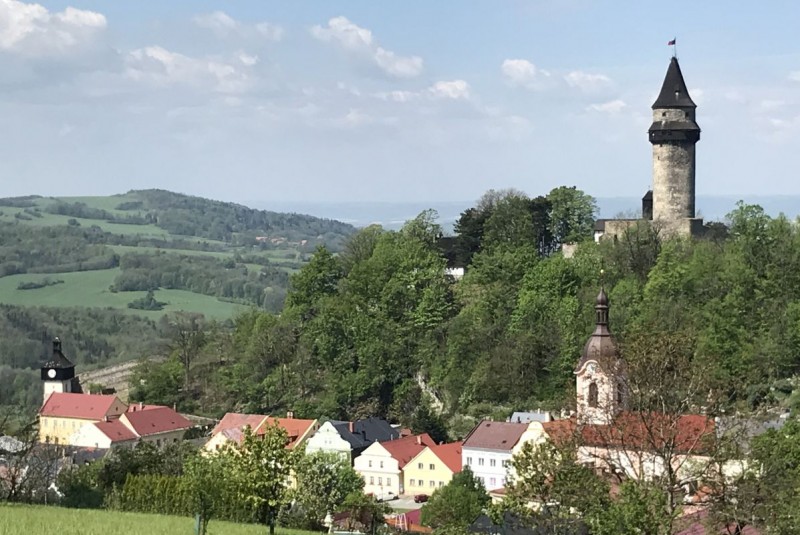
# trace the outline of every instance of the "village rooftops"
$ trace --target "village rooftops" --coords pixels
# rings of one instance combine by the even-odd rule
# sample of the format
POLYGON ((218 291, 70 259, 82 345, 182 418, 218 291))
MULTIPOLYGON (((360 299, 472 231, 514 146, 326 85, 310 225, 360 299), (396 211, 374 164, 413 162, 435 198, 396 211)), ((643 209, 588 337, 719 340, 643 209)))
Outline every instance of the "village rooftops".
POLYGON ((267 417, 255 434, 260 435, 265 434, 267 426, 276 425, 284 429, 288 436, 288 442, 286 447, 291 449, 304 440, 310 433, 317 423, 318 420, 300 419, 291 418, 267 417))
POLYGON ((398 462, 398 467, 401 469, 412 459, 422 451, 426 447, 432 447, 436 446, 435 441, 426 433, 419 435, 413 435, 390 441, 380 442, 381 446, 398 462))
POLYGON ((102 420, 119 399, 113 395, 99 395, 75 393, 67 393, 55 392, 50 394, 39 412, 40 416, 82 419, 91 420, 102 420))
POLYGON ((255 433, 256 431, 268 417, 267 415, 232 413, 226 413, 224 416, 214 428, 211 434, 213 435, 230 430, 236 430, 241 433, 245 427, 249 427, 255 433))
POLYGON ((126 420, 132 430, 140 436, 147 436, 170 432, 190 429, 193 424, 187 419, 169 407, 154 407, 142 410, 129 411, 119 418, 126 420))
POLYGON ((442 444, 433 446, 429 446, 430 450, 454 473, 460 472, 462 468, 462 442, 452 442, 454 443, 442 444))
POLYGON ((92 423, 99 431, 109 438, 112 443, 126 442, 135 440, 139 437, 118 419, 107 421, 92 423))
POLYGON ((468 434, 463 443, 463 448, 470 448, 490 450, 511 451, 519 440, 522 435, 528 428, 528 424, 512 422, 500 422, 488 420, 483 420, 468 434))

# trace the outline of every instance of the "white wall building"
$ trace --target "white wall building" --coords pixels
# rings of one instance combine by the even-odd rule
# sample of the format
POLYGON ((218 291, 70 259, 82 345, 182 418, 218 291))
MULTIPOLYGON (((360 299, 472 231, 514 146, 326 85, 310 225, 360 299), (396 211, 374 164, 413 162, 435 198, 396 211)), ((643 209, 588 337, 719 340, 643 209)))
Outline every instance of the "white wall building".
POLYGON ((505 486, 510 461, 522 436, 528 429, 529 425, 524 423, 510 422, 499 422, 484 420, 479 423, 469 434, 464 441, 462 449, 462 464, 469 467, 474 474, 481 480, 488 491, 494 490, 505 486))

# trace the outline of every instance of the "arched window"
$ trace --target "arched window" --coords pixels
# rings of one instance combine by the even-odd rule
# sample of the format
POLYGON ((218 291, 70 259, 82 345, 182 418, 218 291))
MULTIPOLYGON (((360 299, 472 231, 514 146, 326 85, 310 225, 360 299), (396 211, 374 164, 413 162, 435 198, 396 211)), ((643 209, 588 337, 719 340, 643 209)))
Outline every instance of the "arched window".
POLYGON ((622 383, 621 382, 617 384, 617 402, 620 406, 624 403, 624 387, 622 383))
POLYGON ((598 405, 598 388, 596 383, 592 383, 589 385, 588 398, 588 403, 589 407, 596 408, 598 405))

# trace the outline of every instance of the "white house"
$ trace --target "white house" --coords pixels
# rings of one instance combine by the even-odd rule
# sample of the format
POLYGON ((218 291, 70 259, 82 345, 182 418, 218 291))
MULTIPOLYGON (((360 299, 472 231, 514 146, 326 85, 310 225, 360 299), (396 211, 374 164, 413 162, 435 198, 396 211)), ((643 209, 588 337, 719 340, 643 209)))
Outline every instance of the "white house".
POLYGON ((399 439, 383 442, 375 442, 364 450, 354 461, 354 468, 364 479, 365 483, 364 492, 380 498, 390 495, 398 496, 405 493, 405 488, 402 469, 408 462, 428 446, 434 446, 435 442, 427 434, 407 436, 399 439))
POLYGON ((323 451, 343 454, 349 459, 353 459, 362 453, 371 443, 393 440, 400 438, 400 431, 394 428, 385 420, 378 418, 368 418, 353 422, 343 421, 327 421, 306 442, 306 452, 323 451))
POLYGON ((507 469, 516 447, 522 436, 528 429, 529 425, 524 423, 510 422, 499 422, 483 420, 465 438, 462 449, 462 464, 469 467, 472 471, 483 483, 487 490, 491 491, 505 486, 507 469))
POLYGON ((323 452, 336 453, 350 461, 352 445, 342 437, 332 421, 328 421, 323 423, 313 436, 309 438, 306 444, 306 453, 323 452))

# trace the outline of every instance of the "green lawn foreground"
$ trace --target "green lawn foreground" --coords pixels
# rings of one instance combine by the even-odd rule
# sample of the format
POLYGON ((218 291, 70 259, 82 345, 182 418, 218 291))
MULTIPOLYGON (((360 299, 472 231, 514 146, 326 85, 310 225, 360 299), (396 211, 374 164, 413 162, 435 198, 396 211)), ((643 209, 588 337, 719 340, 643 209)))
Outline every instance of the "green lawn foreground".
MULTIPOLYGON (((5 535, 180 535, 190 535, 194 533, 194 519, 185 517, 109 511, 103 510, 69 509, 53 506, 35 506, 12 504, 0 504, 0 534, 5 535)), ((213 521, 209 522, 208 535, 252 535, 269 533, 266 526, 213 521)), ((315 532, 277 528, 276 535, 311 535, 315 532)))

